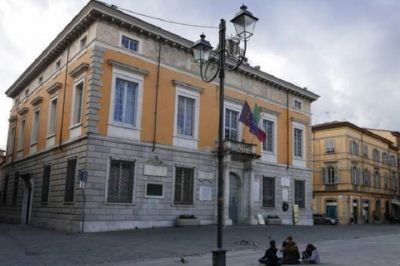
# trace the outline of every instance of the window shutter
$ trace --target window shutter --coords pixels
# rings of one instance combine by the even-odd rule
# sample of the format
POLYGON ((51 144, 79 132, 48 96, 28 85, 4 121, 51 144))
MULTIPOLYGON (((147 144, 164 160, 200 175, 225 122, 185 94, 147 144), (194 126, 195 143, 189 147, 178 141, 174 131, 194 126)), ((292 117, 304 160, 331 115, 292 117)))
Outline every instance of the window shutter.
POLYGON ((360 183, 361 175, 361 171, 358 167, 357 169, 357 177, 356 184, 358 184, 358 186, 361 182, 360 183))
POLYGON ((335 182, 335 184, 338 184, 339 182, 339 177, 338 168, 336 165, 334 168, 335 182))

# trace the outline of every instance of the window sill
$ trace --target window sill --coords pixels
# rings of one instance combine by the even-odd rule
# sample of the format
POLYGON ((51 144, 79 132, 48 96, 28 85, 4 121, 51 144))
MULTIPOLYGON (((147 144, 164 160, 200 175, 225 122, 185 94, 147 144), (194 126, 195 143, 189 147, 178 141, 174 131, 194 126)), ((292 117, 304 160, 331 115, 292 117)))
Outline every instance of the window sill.
POLYGON ((184 208, 190 208, 197 207, 193 204, 188 205, 180 204, 172 204, 171 207, 184 208))
POLYGON ((145 198, 150 199, 162 199, 165 197, 163 196, 151 196, 145 195, 145 198))
POLYGON ((67 205, 68 207, 68 205, 73 206, 75 205, 75 202, 63 202, 63 205, 67 205))
POLYGON ((49 139, 55 137, 56 134, 52 134, 50 135, 49 135, 45 138, 49 139))
POLYGON ((40 205, 48 205, 50 203, 46 202, 40 202, 40 205))
POLYGON ((71 130, 79 127, 83 124, 81 122, 70 126, 69 129, 71 130))
POLYGON ((31 147, 37 145, 39 143, 36 141, 31 143, 30 144, 31 147))
POLYGON ((117 203, 107 202, 103 202, 103 205, 118 206, 136 206, 136 204, 134 203, 117 203))
POLYGON ((130 125, 131 124, 127 124, 115 122, 110 122, 109 121, 108 126, 112 126, 122 128, 133 130, 141 131, 142 129, 138 127, 130 125))

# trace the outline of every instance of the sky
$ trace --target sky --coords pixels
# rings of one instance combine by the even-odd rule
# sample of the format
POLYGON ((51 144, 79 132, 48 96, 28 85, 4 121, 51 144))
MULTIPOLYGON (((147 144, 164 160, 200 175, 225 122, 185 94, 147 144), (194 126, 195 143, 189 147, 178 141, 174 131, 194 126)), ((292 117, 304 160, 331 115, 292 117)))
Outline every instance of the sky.
MULTIPOLYGON (((234 34, 233 27, 229 21, 239 10, 240 5, 244 2, 252 13, 259 18, 253 36, 248 44, 248 58, 251 65, 259 65, 261 70, 314 92, 322 97, 312 104, 313 124, 336 120, 344 120, 352 122, 362 127, 380 128, 400 131, 400 120, 397 115, 400 93, 400 1, 392 0, 244 0, 150 0, 142 1, 120 0, 108 0, 104 2, 140 13, 185 23, 217 26, 221 18, 228 20, 228 35, 234 34)), ((88 1, 70 0, 2 0, 0 7, 0 80, 0 148, 5 149, 6 145, 9 113, 12 101, 4 93, 11 85, 88 1)), ((218 36, 217 29, 203 29, 176 25, 137 16, 142 19, 194 41, 204 32, 215 47, 218 36)))

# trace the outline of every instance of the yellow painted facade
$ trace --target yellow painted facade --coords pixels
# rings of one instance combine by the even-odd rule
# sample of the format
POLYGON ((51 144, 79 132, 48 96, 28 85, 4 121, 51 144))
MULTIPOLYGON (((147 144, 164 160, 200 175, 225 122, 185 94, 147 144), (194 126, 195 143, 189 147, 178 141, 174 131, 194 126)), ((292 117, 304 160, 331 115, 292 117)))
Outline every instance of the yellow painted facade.
POLYGON ((398 143, 392 141, 370 131, 356 126, 348 122, 333 122, 324 124, 313 126, 313 206, 314 212, 338 218, 341 224, 356 223, 381 223, 393 211, 391 202, 399 193, 398 180, 399 172, 398 157, 399 159, 398 143))

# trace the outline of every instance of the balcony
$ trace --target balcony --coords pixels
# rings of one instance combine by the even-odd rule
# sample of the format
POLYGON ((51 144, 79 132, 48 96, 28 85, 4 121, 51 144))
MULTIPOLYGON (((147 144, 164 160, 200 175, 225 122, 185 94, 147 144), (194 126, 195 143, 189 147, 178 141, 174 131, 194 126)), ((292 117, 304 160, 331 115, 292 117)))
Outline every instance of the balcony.
POLYGON ((337 189, 337 184, 325 184, 325 191, 336 191, 337 189))
POLYGON ((261 156, 256 153, 256 145, 243 142, 241 142, 230 140, 225 140, 224 143, 224 149, 226 153, 232 155, 232 159, 235 160, 251 159, 255 159, 260 157, 261 156))

